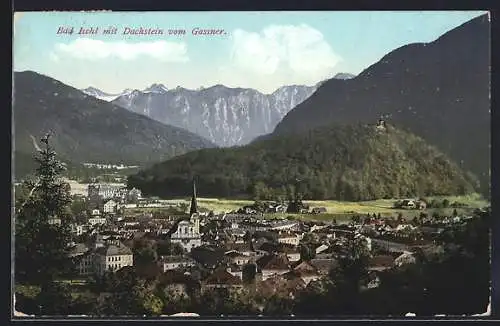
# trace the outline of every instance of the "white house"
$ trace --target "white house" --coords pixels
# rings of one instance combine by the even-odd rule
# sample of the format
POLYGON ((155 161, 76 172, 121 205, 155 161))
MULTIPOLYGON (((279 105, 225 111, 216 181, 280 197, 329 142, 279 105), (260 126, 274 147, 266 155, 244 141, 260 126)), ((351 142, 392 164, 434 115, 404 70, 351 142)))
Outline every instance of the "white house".
POLYGON ((291 229, 297 226, 299 222, 295 221, 283 221, 281 222, 276 223, 269 229, 274 230, 282 230, 291 229))
POLYGON ((95 249, 94 269, 97 274, 102 275, 106 270, 115 271, 120 269, 126 266, 133 266, 133 255, 131 249, 119 242, 112 244, 108 244, 102 247, 95 249))
POLYGON ((112 198, 119 195, 121 191, 124 187, 124 185, 120 184, 89 184, 87 189, 88 197, 92 198, 93 197, 101 197, 105 199, 110 198, 112 198))
POLYGON ((416 262, 416 260, 415 256, 410 252, 406 251, 396 258, 394 262, 396 266, 400 266, 408 264, 411 264, 416 262))
POLYGON ((324 244, 321 244, 321 245, 317 247, 315 251, 316 253, 317 254, 318 254, 328 249, 330 247, 324 244))
POLYGON ((302 236, 297 234, 291 233, 283 233, 285 234, 280 234, 278 237, 278 241, 279 243, 288 244, 296 246, 298 246, 302 237, 302 236))
POLYGON ((287 253, 287 258, 288 258, 290 262, 296 262, 300 260, 300 253, 298 252, 293 252, 291 253, 287 253))
POLYGON ((103 209, 104 213, 114 213, 118 210, 117 209, 118 204, 113 200, 109 200, 104 204, 103 209))
POLYGON ((198 214, 192 214, 190 221, 182 221, 178 223, 176 232, 172 233, 170 239, 172 244, 176 243, 182 246, 186 252, 191 252, 191 249, 201 246, 201 236, 199 227, 200 225, 200 219, 198 214))
POLYGON ((106 218, 99 216, 94 216, 88 219, 88 223, 92 225, 101 225, 106 224, 106 218))
POLYGON ((131 250, 120 242, 117 241, 112 243, 108 243, 98 248, 94 248, 80 256, 79 263, 79 271, 80 275, 85 275, 96 274, 101 275, 106 271, 116 271, 125 266, 133 266, 133 255, 131 250))
POLYGON ((76 235, 79 236, 83 234, 87 231, 87 227, 84 225, 76 224, 72 224, 71 227, 72 232, 76 235))
POLYGON ((60 218, 49 218, 48 220, 48 224, 55 225, 61 225, 62 222, 60 218))
POLYGON ((246 264, 250 261, 251 257, 249 256, 244 255, 234 250, 232 250, 230 251, 225 253, 226 258, 233 264, 240 266, 242 266, 246 264))
POLYGON ((165 272, 168 270, 173 270, 184 267, 188 267, 195 266, 195 261, 189 257, 183 256, 162 256, 161 259, 161 264, 163 268, 163 272, 165 272))

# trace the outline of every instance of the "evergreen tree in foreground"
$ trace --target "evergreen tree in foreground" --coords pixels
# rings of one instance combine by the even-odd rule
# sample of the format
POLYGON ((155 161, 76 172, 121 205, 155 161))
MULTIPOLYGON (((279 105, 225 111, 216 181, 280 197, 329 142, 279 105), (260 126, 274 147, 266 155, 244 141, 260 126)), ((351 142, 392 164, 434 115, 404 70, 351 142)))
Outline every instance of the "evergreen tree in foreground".
POLYGON ((44 284, 67 272, 72 265, 68 257, 68 244, 70 240, 69 224, 70 212, 69 206, 71 202, 69 187, 61 178, 61 174, 65 169, 62 163, 57 160, 55 152, 49 142, 50 134, 41 139, 43 147, 35 157, 38 164, 34 181, 24 181, 23 187, 28 189, 28 196, 21 202, 16 203, 15 221, 16 225, 15 240, 15 272, 16 282, 35 284, 44 284), (60 219, 61 224, 51 224, 56 219, 60 219))

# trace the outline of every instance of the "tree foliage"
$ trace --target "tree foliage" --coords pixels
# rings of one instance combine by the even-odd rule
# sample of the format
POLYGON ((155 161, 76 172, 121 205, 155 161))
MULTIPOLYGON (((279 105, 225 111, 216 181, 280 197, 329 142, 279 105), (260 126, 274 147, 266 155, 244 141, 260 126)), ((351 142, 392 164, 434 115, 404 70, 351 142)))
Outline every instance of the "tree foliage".
POLYGON ((72 264, 68 257, 68 244, 70 240, 70 233, 68 228, 71 216, 69 205, 71 201, 69 187, 60 177, 64 167, 56 158, 56 154, 51 147, 48 136, 43 142, 45 146, 35 158, 39 165, 34 181, 26 181, 23 187, 30 190, 22 202, 17 202, 15 220, 16 224, 15 245, 15 273, 16 281, 41 284, 52 281, 60 275, 64 274, 72 268, 72 264), (55 219, 60 219, 61 225, 49 223, 55 219))
POLYGON ((379 133, 370 125, 326 126, 300 135, 279 136, 259 141, 243 147, 218 149, 206 149, 189 153, 154 166, 128 178, 129 185, 140 189, 146 194, 170 197, 184 195, 189 192, 190 177, 193 173, 198 176, 199 195, 211 197, 251 197, 255 200, 315 199, 364 200, 417 196, 462 194, 472 192, 476 181, 436 149, 418 137, 390 126, 387 132, 379 133))

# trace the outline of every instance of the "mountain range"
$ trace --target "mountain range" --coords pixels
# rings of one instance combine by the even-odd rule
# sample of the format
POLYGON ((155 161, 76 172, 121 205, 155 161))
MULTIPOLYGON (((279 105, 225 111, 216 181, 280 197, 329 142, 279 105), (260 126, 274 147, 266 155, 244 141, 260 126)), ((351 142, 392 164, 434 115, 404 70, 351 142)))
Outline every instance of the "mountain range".
POLYGON ((382 117, 388 122, 393 123, 422 137, 448 155, 465 169, 471 171, 479 177, 484 192, 489 192, 490 174, 490 30, 489 15, 482 15, 444 34, 433 42, 427 43, 413 43, 394 50, 354 78, 348 80, 332 79, 322 84, 314 94, 286 114, 269 137, 293 133, 299 133, 332 123, 348 124, 362 122, 372 122, 382 117))
POLYGON ((53 134, 52 143, 58 155, 63 161, 75 163, 87 162, 132 165, 142 165, 167 159, 197 149, 216 146, 211 141, 180 128, 163 124, 142 115, 131 112, 121 107, 85 94, 79 90, 46 76, 30 71, 14 72, 14 101, 13 105, 14 125, 14 147, 16 154, 16 166, 26 166, 26 157, 33 154, 38 145, 38 140, 50 130, 53 134))
MULTIPOLYGON (((281 87, 271 94, 264 94, 256 90, 247 88, 232 88, 220 85, 192 90, 180 87, 169 90, 162 84, 154 84, 143 90, 126 90, 119 94, 109 94, 91 87, 81 90, 89 95, 110 101, 131 111, 145 115, 160 122, 180 127, 202 136, 221 146, 243 145, 262 135, 272 132, 277 124, 287 112, 310 96, 318 88, 319 83, 313 86, 293 85, 281 87)), ((333 77, 340 79, 349 79, 355 76, 347 73, 338 73, 333 77)))
MULTIPOLYGON (((91 86, 80 91, 86 94, 102 100, 110 102, 122 96, 128 95, 137 90, 130 89, 126 89, 119 93, 112 94, 91 86)), ((145 94, 150 93, 159 93, 159 94, 167 92, 169 90, 162 84, 155 83, 150 86, 146 88, 141 92, 145 94)))

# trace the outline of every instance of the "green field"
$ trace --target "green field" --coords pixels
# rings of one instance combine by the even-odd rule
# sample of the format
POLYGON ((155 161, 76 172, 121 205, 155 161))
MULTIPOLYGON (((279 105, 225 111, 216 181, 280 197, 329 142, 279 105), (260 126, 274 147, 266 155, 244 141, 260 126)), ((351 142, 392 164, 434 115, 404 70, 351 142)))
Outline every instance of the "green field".
MULTIPOLYGON (((316 207, 325 207, 328 213, 315 215, 311 214, 291 214, 287 213, 269 214, 264 215, 268 218, 284 218, 291 216, 311 220, 329 220, 336 218, 339 222, 343 220, 349 220, 353 215, 374 214, 380 214, 383 216, 397 216, 400 212, 406 217, 412 218, 419 215, 422 211, 416 210, 396 209, 392 208, 396 199, 383 199, 379 200, 358 202, 349 202, 328 200, 318 201, 305 201, 311 208, 316 207)), ((235 211, 246 205, 250 205, 254 202, 250 200, 216 199, 218 198, 198 198, 198 205, 202 210, 213 211, 217 213, 235 211)), ((460 212, 466 212, 489 205, 478 193, 466 196, 449 196, 431 197, 427 198, 429 201, 435 199, 439 201, 446 199, 451 203, 458 202, 467 205, 467 207, 456 209, 460 212)), ((427 209, 423 212, 430 214, 437 212, 441 214, 451 214, 454 208, 438 208, 436 209, 427 209)), ((183 203, 189 207, 190 203, 190 198, 184 199, 164 200, 163 203, 173 205, 177 205, 183 203)), ((144 210, 153 210, 146 208, 144 210)))

